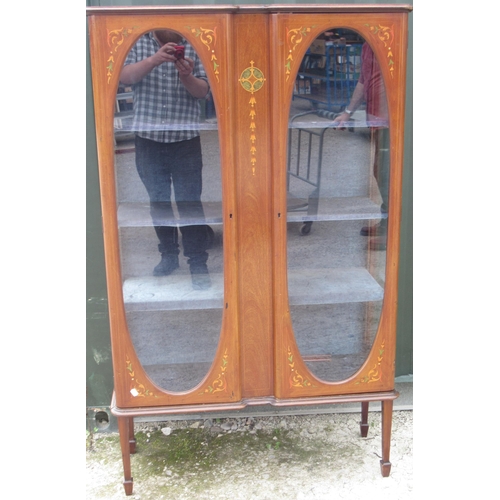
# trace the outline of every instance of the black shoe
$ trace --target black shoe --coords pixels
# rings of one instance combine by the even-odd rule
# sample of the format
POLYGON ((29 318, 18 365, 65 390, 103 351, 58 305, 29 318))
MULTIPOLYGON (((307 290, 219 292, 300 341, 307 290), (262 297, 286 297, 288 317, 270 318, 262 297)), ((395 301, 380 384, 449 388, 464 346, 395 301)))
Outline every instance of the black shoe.
POLYGON ((154 276, 166 276, 171 274, 175 270, 179 267, 179 260, 178 255, 172 254, 162 253, 161 260, 159 264, 154 268, 153 273, 154 276))
POLYGON ((372 238, 369 240, 369 246, 370 250, 377 251, 385 251, 386 249, 387 241, 386 243, 386 238, 381 236, 377 236, 372 238))
POLYGON ((207 250, 212 249, 214 244, 215 236, 214 230, 208 225, 206 226, 207 230, 207 250))
POLYGON ((208 269, 206 263, 198 263, 196 264, 191 264, 190 267, 192 282, 193 289, 198 290, 208 290, 211 286, 211 280, 208 269))
POLYGON ((360 235, 365 236, 385 236, 387 232, 387 223, 378 223, 380 224, 366 226, 361 228, 360 233, 360 235))

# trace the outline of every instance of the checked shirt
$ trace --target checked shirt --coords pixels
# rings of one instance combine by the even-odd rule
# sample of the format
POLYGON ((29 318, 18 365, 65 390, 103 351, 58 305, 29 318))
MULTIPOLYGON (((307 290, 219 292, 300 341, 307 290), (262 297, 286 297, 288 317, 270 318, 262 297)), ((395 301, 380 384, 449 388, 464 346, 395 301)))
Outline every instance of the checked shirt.
MULTIPOLYGON (((132 86, 134 94, 134 117, 132 130, 141 137, 159 142, 168 143, 177 142, 191 139, 199 135, 199 123, 201 110, 199 100, 195 98, 186 90, 179 77, 178 72, 173 63, 163 63, 155 68, 139 82, 132 86)), ((128 54, 125 65, 131 64, 142 60, 155 54, 160 46, 151 32, 141 37, 128 54)), ((208 82, 203 66, 192 46, 184 40, 185 50, 185 56, 195 61, 193 75, 208 82)))

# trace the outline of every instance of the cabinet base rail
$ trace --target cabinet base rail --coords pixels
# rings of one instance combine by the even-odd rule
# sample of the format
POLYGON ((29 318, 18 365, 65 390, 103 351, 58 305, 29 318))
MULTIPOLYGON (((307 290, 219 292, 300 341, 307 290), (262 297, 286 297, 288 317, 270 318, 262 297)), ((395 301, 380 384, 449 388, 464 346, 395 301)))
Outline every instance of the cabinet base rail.
POLYGON ((369 426, 368 421, 369 403, 381 401, 382 407, 381 415, 382 423, 382 456, 380 462, 381 473, 382 477, 389 477, 391 468, 390 455, 390 444, 392 424, 393 402, 400 395, 396 390, 386 392, 310 398, 284 399, 279 399, 272 397, 244 399, 236 403, 210 404, 205 405, 165 406, 142 408, 121 408, 116 405, 115 395, 114 393, 110 408, 113 415, 117 417, 124 473, 123 485, 127 496, 132 495, 133 491, 133 478, 131 472, 131 454, 136 453, 136 443, 134 431, 134 418, 138 417, 188 413, 202 413, 225 410, 240 410, 250 406, 269 404, 278 407, 361 402, 361 410, 360 433, 363 438, 367 437, 369 426))

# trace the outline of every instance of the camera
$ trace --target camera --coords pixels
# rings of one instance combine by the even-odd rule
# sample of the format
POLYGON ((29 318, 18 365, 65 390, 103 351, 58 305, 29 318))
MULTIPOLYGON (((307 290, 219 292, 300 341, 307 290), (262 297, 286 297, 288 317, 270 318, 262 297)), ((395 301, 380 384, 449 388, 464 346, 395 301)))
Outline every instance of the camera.
POLYGON ((185 49, 185 47, 181 45, 177 45, 175 46, 174 55, 177 60, 184 59, 185 49))

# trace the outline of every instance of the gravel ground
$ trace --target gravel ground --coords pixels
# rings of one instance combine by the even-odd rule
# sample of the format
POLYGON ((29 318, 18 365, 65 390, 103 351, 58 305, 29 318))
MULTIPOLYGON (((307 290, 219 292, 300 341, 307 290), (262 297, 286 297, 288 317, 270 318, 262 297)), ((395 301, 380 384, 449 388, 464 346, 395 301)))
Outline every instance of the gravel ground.
MULTIPOLYGON (((381 452, 381 425, 380 412, 369 412, 370 431, 367 438, 361 438, 359 431, 359 413, 231 418, 199 421, 173 421, 136 424, 137 453, 132 456, 132 474, 134 478, 134 494, 128 498, 139 500, 241 499, 245 500, 306 499, 399 500, 412 498, 413 482, 413 411, 394 411, 391 450, 392 469, 390 477, 384 479, 380 473, 379 461, 381 452)), ((86 483, 87 499, 126 499, 122 484, 123 474, 118 433, 99 433, 87 438, 87 472, 86 483)))

